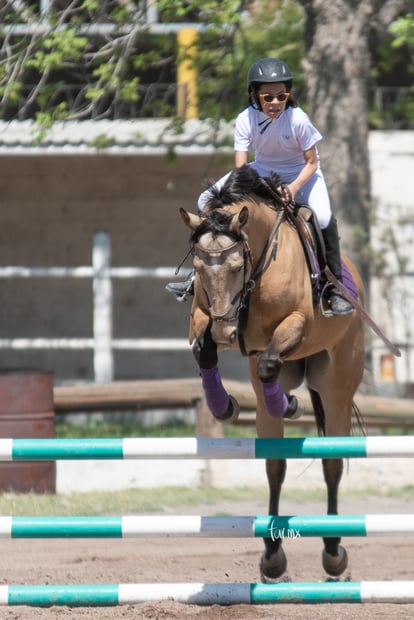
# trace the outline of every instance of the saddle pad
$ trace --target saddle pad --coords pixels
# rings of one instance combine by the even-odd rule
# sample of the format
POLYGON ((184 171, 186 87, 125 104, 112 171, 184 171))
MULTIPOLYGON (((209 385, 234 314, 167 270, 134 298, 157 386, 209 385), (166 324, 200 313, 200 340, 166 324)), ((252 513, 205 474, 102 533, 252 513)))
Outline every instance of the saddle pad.
POLYGON ((342 259, 342 280, 344 285, 353 297, 357 300, 358 298, 358 292, 356 284, 346 263, 342 259))

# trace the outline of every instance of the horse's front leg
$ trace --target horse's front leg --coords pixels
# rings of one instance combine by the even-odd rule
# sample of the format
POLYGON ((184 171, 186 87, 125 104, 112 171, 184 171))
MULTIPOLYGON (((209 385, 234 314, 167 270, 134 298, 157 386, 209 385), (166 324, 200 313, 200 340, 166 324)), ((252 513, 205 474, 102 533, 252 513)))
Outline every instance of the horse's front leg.
POLYGON ((257 368, 257 374, 262 383, 263 397, 268 414, 275 418, 285 417, 290 418, 295 418, 300 416, 302 412, 301 406, 295 396, 287 395, 282 389, 278 379, 284 359, 296 349, 303 342, 306 322, 304 315, 299 312, 294 312, 281 322, 275 330, 269 345, 258 357, 257 368))
POLYGON ((199 331, 193 342, 192 348, 193 354, 199 366, 203 389, 205 396, 207 405, 216 420, 223 422, 230 423, 235 422, 239 415, 240 409, 238 403, 234 397, 228 394, 223 385, 218 367, 217 346, 212 337, 211 330, 211 322, 208 322, 203 331, 199 331))

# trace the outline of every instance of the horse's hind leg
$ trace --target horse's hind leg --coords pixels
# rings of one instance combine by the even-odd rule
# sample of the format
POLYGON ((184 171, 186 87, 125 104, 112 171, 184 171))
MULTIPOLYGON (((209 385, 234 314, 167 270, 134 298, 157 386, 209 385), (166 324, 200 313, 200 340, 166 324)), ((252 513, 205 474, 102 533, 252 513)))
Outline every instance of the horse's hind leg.
MULTIPOLYGON (((264 582, 270 582, 276 580, 283 575, 287 567, 287 560, 282 545, 282 539, 279 535, 274 537, 264 539, 265 549, 261 558, 260 567, 261 577, 264 582)), ((279 504, 280 494, 286 471, 286 460, 272 460, 266 460, 266 471, 269 484, 270 495, 269 500, 269 515, 279 515, 279 504)))
MULTIPOLYGON (((339 487, 343 471, 343 459, 322 459, 322 465, 327 491, 327 515, 338 515, 338 499, 339 487)), ((336 577, 340 575, 346 570, 348 563, 348 558, 345 548, 340 544, 341 540, 340 537, 324 537, 324 549, 322 553, 322 561, 323 567, 328 575, 336 577)), ((321 398, 318 393, 313 390, 309 390, 317 423, 318 429, 321 434, 332 435, 338 434, 349 435, 349 421, 346 416, 344 417, 343 426, 339 426, 333 431, 332 424, 330 419, 326 420, 321 398)))
MULTIPOLYGON (((347 553, 344 547, 340 544, 341 540, 340 537, 327 537, 323 539, 324 541, 324 549, 322 553, 322 561, 323 567, 327 574, 336 577, 342 574, 346 570, 348 563, 347 553)), ((322 462, 325 482, 327 487, 327 515, 338 515, 338 492, 343 470, 343 459, 324 459, 322 462)))
MULTIPOLYGON (((255 360, 252 356, 249 361, 251 379, 257 398, 256 426, 258 437, 283 437, 283 420, 279 418, 273 418, 268 414, 264 400, 261 380, 257 377, 255 360)), ((267 582, 275 581, 285 573, 287 566, 287 560, 283 549, 281 536, 276 535, 271 538, 264 538, 265 549, 262 556, 260 564, 261 579, 267 582)), ((282 486, 286 472, 286 460, 268 459, 266 463, 266 471, 269 488, 269 515, 279 515, 279 503, 282 486)), ((286 363, 281 369, 280 380, 283 388, 287 393, 293 387, 301 383, 303 376, 303 365, 299 363, 286 363)))

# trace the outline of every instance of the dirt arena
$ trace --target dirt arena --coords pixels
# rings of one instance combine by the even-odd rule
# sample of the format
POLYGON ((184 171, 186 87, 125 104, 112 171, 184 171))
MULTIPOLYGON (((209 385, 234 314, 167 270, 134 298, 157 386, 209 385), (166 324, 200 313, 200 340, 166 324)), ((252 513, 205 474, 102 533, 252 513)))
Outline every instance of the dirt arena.
MULTIPOLYGON (((165 539, 83 540, 3 540, 1 558, 1 582, 9 584, 48 584, 178 582, 201 582, 222 583, 259 581, 258 564, 262 548, 261 539, 249 539, 163 538, 165 539)), ((404 620, 414 618, 414 605, 386 604, 324 604, 299 606, 286 604, 256 606, 245 605, 200 607, 167 601, 115 607, 85 608, 54 607, 47 609, 22 607, 0 607, 0 618, 7 620, 96 619, 103 620, 134 619, 171 619, 192 618, 203 620, 235 619, 250 620, 273 618, 290 619, 300 614, 301 620, 370 619, 404 620)), ((349 566, 344 578, 354 580, 414 580, 414 538, 397 536, 384 538, 344 538, 349 557, 349 566)), ((320 560, 322 544, 319 539, 304 538, 284 541, 288 561, 288 578, 292 581, 323 581, 325 577, 320 560)), ((402 498, 370 498, 342 501, 342 514, 414 513, 414 499, 405 493, 402 498)), ((191 510, 179 511, 188 514, 217 514, 240 515, 263 514, 263 506, 256 503, 239 502, 213 506, 192 506, 191 510)), ((320 502, 284 502, 281 509, 284 514, 316 514, 324 512, 320 502)))

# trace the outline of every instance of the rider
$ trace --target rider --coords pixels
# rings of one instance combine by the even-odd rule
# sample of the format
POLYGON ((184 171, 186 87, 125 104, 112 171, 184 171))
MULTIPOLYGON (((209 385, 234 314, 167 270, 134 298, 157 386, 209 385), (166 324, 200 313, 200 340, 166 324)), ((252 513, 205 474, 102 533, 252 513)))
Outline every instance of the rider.
MULTIPOLYGON (((236 119, 234 136, 235 168, 248 163, 249 149, 253 147, 255 156, 253 162, 249 164, 262 176, 268 176, 273 172, 277 173, 285 184, 281 188, 282 196, 287 203, 296 198, 310 207, 316 216, 321 229, 325 245, 327 265, 338 280, 342 283, 342 274, 337 223, 331 209, 328 192, 321 169, 316 144, 322 137, 318 130, 314 127, 306 113, 299 107, 291 93, 293 78, 287 63, 275 58, 262 58, 250 67, 247 80, 250 106, 241 112, 236 119)), ((334 315, 347 315, 353 311, 352 305, 344 298, 336 287, 330 285, 327 289, 327 298, 334 315)), ((187 295, 192 293, 192 281, 194 277, 191 273, 189 280, 167 284, 167 289, 183 302, 187 295)), ((198 208, 201 212, 208 199, 210 190, 208 189, 199 197, 198 208)), ((215 186, 219 188, 223 186, 230 172, 216 182, 215 186)))

